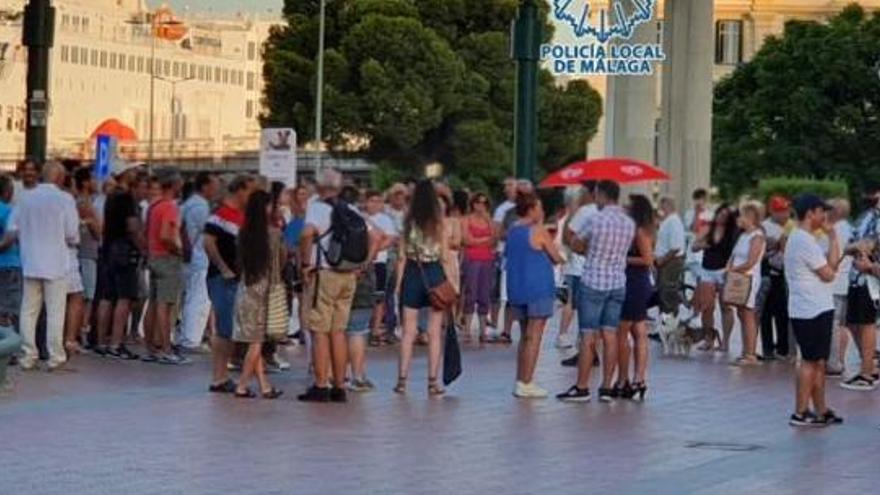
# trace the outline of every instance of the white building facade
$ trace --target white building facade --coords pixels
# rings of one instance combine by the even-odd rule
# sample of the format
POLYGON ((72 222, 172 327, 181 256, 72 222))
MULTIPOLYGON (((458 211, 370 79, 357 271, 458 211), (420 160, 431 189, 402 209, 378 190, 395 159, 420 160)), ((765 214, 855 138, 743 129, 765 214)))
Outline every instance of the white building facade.
MULTIPOLYGON (((262 86, 262 46, 276 20, 250 17, 208 18, 192 15, 179 17, 166 8, 150 10, 142 0, 53 0, 56 11, 54 44, 51 54, 50 73, 49 158, 92 159, 95 129, 112 118, 135 132, 136 138, 120 142, 121 155, 128 160, 145 160, 151 146, 156 159, 165 160, 217 157, 258 149, 262 86)), ((22 11, 25 0, 0 0, 0 163, 22 158, 24 152, 26 48, 21 45, 22 11)))

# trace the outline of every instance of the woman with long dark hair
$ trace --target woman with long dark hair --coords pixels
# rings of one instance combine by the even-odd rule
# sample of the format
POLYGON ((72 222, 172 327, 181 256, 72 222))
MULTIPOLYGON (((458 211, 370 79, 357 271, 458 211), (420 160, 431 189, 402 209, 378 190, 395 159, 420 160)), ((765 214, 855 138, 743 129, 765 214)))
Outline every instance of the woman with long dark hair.
POLYGON ((654 244, 656 229, 656 215, 652 204, 645 195, 630 195, 628 211, 636 225, 636 234, 627 256, 625 297, 621 312, 621 320, 618 329, 618 378, 614 393, 618 396, 629 399, 637 396, 642 401, 647 391, 646 379, 648 360, 647 311, 650 299, 654 290, 651 278, 651 270, 654 264, 654 244), (629 365, 631 352, 634 363, 634 376, 631 380, 629 365))
POLYGON ((257 395, 248 388, 248 383, 255 375, 259 384, 262 397, 266 399, 275 399, 281 396, 283 392, 274 388, 268 381, 265 371, 265 364, 261 349, 266 337, 266 330, 270 287, 279 283, 283 261, 285 257, 280 230, 273 225, 272 218, 274 207, 272 195, 264 191, 256 191, 250 197, 246 206, 244 223, 239 233, 238 243, 241 272, 241 283, 236 302, 236 317, 237 323, 233 340, 249 344, 235 395, 241 398, 253 398, 257 395))
POLYGON ((417 336, 419 311, 426 308, 430 311, 427 325, 428 343, 428 393, 432 396, 442 396, 445 392, 438 379, 441 361, 441 332, 443 312, 432 307, 430 303, 429 291, 446 281, 441 262, 446 250, 443 211, 433 183, 428 179, 418 182, 413 192, 409 213, 404 222, 404 232, 400 239, 399 251, 401 255, 398 266, 397 291, 402 308, 403 332, 400 349, 398 382, 394 390, 401 394, 406 392, 407 380, 412 358, 413 346, 417 336))
POLYGON ((733 309, 725 305, 721 305, 723 338, 715 327, 715 305, 725 280, 725 271, 738 235, 736 210, 725 202, 717 208, 711 224, 706 234, 692 245, 693 252, 703 252, 703 256, 694 310, 702 314, 702 325, 705 337, 701 350, 710 351, 714 349, 717 341, 719 351, 727 351, 734 323, 733 309))

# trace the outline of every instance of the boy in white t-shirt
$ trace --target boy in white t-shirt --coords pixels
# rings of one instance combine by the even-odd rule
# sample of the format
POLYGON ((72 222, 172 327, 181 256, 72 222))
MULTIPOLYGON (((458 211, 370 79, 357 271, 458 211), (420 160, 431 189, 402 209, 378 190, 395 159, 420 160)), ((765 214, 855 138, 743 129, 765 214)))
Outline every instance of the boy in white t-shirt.
POLYGON ((834 319, 833 284, 841 257, 841 251, 836 232, 832 225, 828 224, 826 211, 831 208, 816 195, 804 194, 794 203, 799 225, 789 236, 784 255, 784 273, 789 290, 788 307, 791 325, 802 356, 802 361, 797 371, 796 405, 795 412, 790 416, 789 425, 798 427, 825 426, 842 423, 842 419, 826 406, 825 397, 826 363, 829 357, 834 319), (828 254, 824 254, 821 245, 813 233, 823 229, 828 237, 828 254), (809 409, 812 402, 813 410, 809 409))

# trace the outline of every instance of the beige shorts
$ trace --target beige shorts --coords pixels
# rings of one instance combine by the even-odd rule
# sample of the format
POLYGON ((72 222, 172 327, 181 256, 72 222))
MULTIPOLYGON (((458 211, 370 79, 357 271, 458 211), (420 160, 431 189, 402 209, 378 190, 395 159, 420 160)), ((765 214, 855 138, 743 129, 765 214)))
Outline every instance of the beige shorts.
POLYGON ((161 256, 149 260, 150 281, 149 285, 150 291, 150 300, 168 304, 177 304, 183 289, 181 275, 183 266, 181 258, 174 256, 161 256))
POLYGON ((356 277, 354 273, 322 270, 306 286, 304 304, 308 308, 307 319, 308 328, 312 331, 318 333, 344 332, 347 328, 356 286, 356 277))

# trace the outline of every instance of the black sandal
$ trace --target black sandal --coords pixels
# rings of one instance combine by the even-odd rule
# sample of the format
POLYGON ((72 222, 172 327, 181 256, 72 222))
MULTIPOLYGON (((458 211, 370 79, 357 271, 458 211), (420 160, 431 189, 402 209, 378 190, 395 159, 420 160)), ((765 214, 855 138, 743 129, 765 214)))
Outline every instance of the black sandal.
POLYGON ((503 344, 512 344, 512 339, 511 335, 504 333, 503 333, 499 335, 494 339, 494 343, 503 344))
POLYGON ((252 399, 257 397, 257 394, 255 392, 248 388, 243 392, 235 391, 234 395, 236 398, 243 399, 252 399))
POLYGON ((209 392, 214 393, 226 394, 233 393, 236 391, 237 386, 236 382, 230 379, 225 380, 227 381, 217 384, 211 384, 209 387, 209 392))
POLYGON ((281 397, 284 393, 283 391, 273 387, 269 390, 261 393, 263 399, 269 400, 273 400, 281 397))

